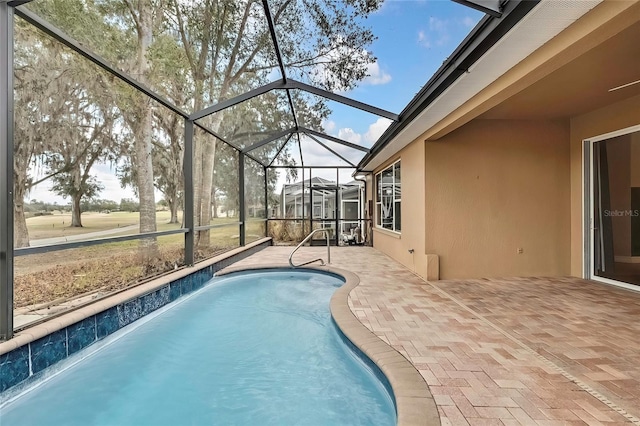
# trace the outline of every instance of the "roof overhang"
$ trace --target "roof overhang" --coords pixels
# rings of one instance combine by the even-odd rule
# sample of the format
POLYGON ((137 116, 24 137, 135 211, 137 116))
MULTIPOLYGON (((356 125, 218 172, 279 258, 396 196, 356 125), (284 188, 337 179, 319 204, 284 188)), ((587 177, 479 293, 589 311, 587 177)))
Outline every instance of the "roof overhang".
POLYGON ((542 1, 538 3, 527 1, 511 1, 506 3, 502 18, 485 17, 455 52, 400 115, 400 120, 389 128, 374 145, 369 153, 358 165, 358 171, 372 171, 409 144, 423 135, 512 68, 571 25, 604 0, 576 0, 566 2, 550 1, 542 1))

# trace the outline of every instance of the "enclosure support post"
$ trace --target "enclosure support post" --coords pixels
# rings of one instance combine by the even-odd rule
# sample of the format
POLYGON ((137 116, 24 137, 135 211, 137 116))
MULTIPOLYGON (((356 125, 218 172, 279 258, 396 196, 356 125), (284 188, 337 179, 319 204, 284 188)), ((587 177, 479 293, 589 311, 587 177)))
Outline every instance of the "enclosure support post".
POLYGON ((13 8, 5 2, 0 2, 0 162, 0 340, 9 340, 13 334, 13 216, 13 110, 14 106, 13 89, 13 8))
POLYGON ((302 208, 302 222, 301 220, 302 231, 303 235, 306 234, 305 229, 306 218, 305 213, 306 215, 305 208, 305 170, 303 165, 302 170, 302 192, 301 196, 302 208))
POLYGON ((313 178, 312 174, 312 170, 313 169, 309 168, 309 199, 310 203, 309 214, 309 232, 312 232, 314 229, 313 225, 314 213, 314 200, 313 189, 312 178, 313 178))
POLYGON ((341 216, 344 216, 343 210, 342 199, 342 191, 340 185, 340 176, 339 169, 336 169, 336 183, 335 200, 336 200, 334 208, 335 224, 335 233, 334 237, 336 246, 340 245, 339 244, 341 232, 340 233, 341 216))
POLYGON ((238 163, 239 167, 238 171, 239 187, 239 219, 240 223, 239 228, 239 245, 244 247, 245 243, 246 220, 245 213, 245 175, 244 164, 245 156, 242 152, 238 151, 239 159, 238 163))
POLYGON ((268 189, 267 185, 268 181, 267 174, 267 166, 263 167, 264 173, 264 195, 265 217, 265 229, 264 236, 267 237, 268 235, 268 220, 269 216, 268 209, 268 189))
POLYGON ((194 125, 192 120, 185 119, 184 150, 183 166, 184 182, 184 198, 183 217, 184 225, 187 230, 185 234, 185 256, 184 260, 186 265, 194 265, 194 246, 195 240, 194 217, 194 196, 193 173, 193 147, 194 125))

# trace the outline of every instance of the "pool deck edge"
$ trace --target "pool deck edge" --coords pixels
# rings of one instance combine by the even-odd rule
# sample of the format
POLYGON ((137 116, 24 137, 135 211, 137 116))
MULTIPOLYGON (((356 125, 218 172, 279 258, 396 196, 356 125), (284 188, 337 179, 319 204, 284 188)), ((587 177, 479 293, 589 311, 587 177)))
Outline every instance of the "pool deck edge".
MULTIPOLYGON (((394 394, 397 413, 397 426, 415 426, 419 425, 432 426, 441 425, 439 414, 433 397, 424 379, 417 369, 400 353, 377 336, 362 324, 349 307, 349 293, 360 284, 360 278, 355 273, 328 265, 320 266, 307 265, 296 270, 313 270, 332 273, 341 276, 345 279, 345 284, 335 291, 330 302, 331 315, 342 333, 376 365, 388 379, 394 394)), ((291 268, 289 265, 279 264, 263 265, 265 264, 230 266, 217 272, 215 276, 221 276, 237 272, 255 270, 291 268)))

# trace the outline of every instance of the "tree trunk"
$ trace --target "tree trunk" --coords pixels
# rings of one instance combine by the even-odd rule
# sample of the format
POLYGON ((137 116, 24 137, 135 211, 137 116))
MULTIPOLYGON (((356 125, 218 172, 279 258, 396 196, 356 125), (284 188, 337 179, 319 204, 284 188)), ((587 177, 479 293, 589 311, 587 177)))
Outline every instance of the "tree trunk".
MULTIPOLYGON (((137 184, 140 206, 140 233, 157 231, 156 220, 154 186, 152 156, 153 113, 151 100, 140 94, 141 101, 137 104, 139 121, 134 143, 135 166, 137 173, 137 184)), ((153 40, 153 25, 152 6, 149 0, 140 0, 138 8, 138 25, 137 29, 138 35, 136 74, 142 83, 147 84, 147 75, 150 65, 148 61, 147 54, 153 40)), ((158 253, 157 248, 157 242, 155 238, 141 239, 141 246, 143 258, 156 257, 158 253)))
POLYGON ((135 151, 137 178, 137 183, 140 205, 140 232, 154 232, 157 230, 156 223, 155 200, 152 159, 151 155, 152 147, 151 139, 152 127, 152 111, 151 106, 145 99, 144 104, 145 110, 135 139, 135 151))
POLYGON ((75 193, 72 197, 72 216, 71 227, 82 227, 81 218, 81 202, 82 194, 75 193))
POLYGON ((83 194, 81 190, 82 182, 80 167, 80 163, 76 162, 71 173, 72 182, 73 188, 73 192, 71 193, 72 205, 72 216, 71 227, 82 227, 81 218, 81 201, 83 194))
MULTIPOLYGON (((200 209, 201 203, 202 171, 202 164, 203 142, 212 137, 199 130, 194 127, 193 148, 193 193, 194 202, 193 206, 194 214, 194 226, 202 226, 200 209)), ((194 83, 195 87, 194 93, 195 93, 194 111, 198 111, 202 109, 203 105, 202 99, 203 87, 203 83, 201 79, 196 79, 194 83)), ((195 246, 208 245, 209 241, 208 234, 206 239, 201 241, 202 231, 196 231, 194 238, 195 246)))
MULTIPOLYGON (((135 152, 137 175, 137 183, 140 207, 139 213, 140 221, 140 233, 154 232, 157 230, 155 204, 155 200, 152 159, 151 153, 152 149, 151 135, 152 131, 152 111, 150 103, 146 99, 144 102, 145 107, 137 134, 135 139, 135 152)), ((156 238, 149 238, 142 240, 143 255, 145 258, 158 256, 156 238)))
MULTIPOLYGON (((202 178, 200 190, 200 204, 199 208, 200 216, 200 223, 208 225, 211 220, 212 193, 213 183, 216 145, 217 139, 209 137, 206 142, 202 144, 203 148, 202 155, 202 178)), ((198 239, 199 245, 208 245, 210 240, 210 230, 198 231, 198 239)), ((218 131, 222 119, 221 114, 217 114, 212 121, 211 130, 218 131)))
POLYGON ((178 206, 177 197, 175 197, 171 199, 171 201, 167 200, 169 207, 171 215, 170 221, 169 223, 171 224, 178 223, 178 215, 177 217, 178 206))
POLYGON ((29 247, 29 238, 28 229, 26 223, 26 217, 24 211, 24 203, 25 189, 23 185, 14 185, 14 247, 18 248, 29 247))

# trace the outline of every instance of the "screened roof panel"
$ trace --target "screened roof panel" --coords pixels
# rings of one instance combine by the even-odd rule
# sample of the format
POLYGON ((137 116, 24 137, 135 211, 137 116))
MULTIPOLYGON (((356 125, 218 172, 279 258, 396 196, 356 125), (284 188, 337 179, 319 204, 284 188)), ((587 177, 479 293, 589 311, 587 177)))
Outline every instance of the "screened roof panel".
POLYGON ((289 2, 270 1, 271 16, 280 15, 279 19, 275 20, 275 29, 287 76, 294 79, 332 91, 344 91, 346 81, 366 73, 367 66, 360 60, 370 54, 364 49, 350 46, 365 46, 370 43, 372 35, 364 18, 362 7, 371 7, 364 2, 328 1, 311 2, 298 0, 289 2))
POLYGON ((349 147, 317 135, 302 135, 300 136, 306 139, 310 139, 316 142, 317 147, 313 151, 318 155, 325 157, 329 165, 335 156, 339 159, 338 155, 342 157, 341 162, 348 161, 355 165, 363 158, 366 152, 349 147))
POLYGON ((331 112, 323 124, 324 133, 347 141, 366 148, 370 148, 382 134, 394 122, 388 119, 356 108, 350 107, 334 101, 326 100, 325 105, 331 112))
MULTIPOLYGON (((380 63, 367 49, 375 38, 367 19, 380 5, 375 2, 338 2, 287 0, 216 2, 169 2, 161 9, 156 3, 119 0, 88 2, 81 0, 36 0, 23 6, 51 23, 79 42, 74 49, 94 52, 159 95, 158 100, 168 106, 189 112, 193 120, 222 102, 242 96, 271 82, 281 82, 299 86, 293 79, 309 84, 304 89, 272 90, 197 120, 238 150, 247 150, 268 164, 278 152, 279 142, 291 131, 315 131, 314 137, 322 139, 323 146, 305 136, 300 164, 305 163, 305 150, 312 159, 319 150, 332 155, 324 165, 358 163, 363 155, 356 148, 340 145, 340 140, 368 149, 392 123, 390 119, 364 111, 369 110, 397 120, 397 115, 345 99, 357 97, 364 86, 384 84, 392 80, 372 74, 381 72, 380 63), (141 55, 144 27, 152 34, 150 46, 145 45, 141 55), (268 15, 273 23, 276 37, 272 37, 268 15), (150 7, 149 13, 141 13, 143 7, 150 7)), ((481 14, 455 24, 467 29, 481 14)), ((110 67, 94 58, 104 69, 110 67)), ((289 164, 284 153, 282 162, 289 164)), ((285 152, 295 152, 287 146, 285 152)))
POLYGON ((269 165, 275 157, 277 155, 284 149, 284 145, 288 140, 290 136, 289 135, 277 139, 255 149, 248 152, 250 155, 259 160, 265 165, 269 165))
POLYGON ((300 154, 300 150, 297 135, 293 135, 286 144, 285 146, 273 161, 272 166, 301 166, 302 162, 300 154))
POLYGON ((360 109, 299 90, 291 90, 299 126, 303 128, 309 128, 369 149, 382 133, 391 125, 392 121, 360 109))
POLYGON ((222 138, 238 149, 246 148, 275 136, 289 129, 294 129, 295 124, 288 101, 285 90, 273 90, 205 117, 196 121, 215 131, 222 138))
POLYGON ((300 135, 300 139, 302 150, 302 155, 304 162, 304 166, 308 167, 329 166, 352 166, 347 162, 328 151, 314 140, 304 135, 300 135))
POLYGON ((78 0, 72 0, 64 2, 53 0, 39 0, 26 3, 24 7, 55 26, 69 36, 81 43, 93 52, 103 57, 119 68, 125 70, 124 63, 129 59, 128 54, 135 51, 137 44, 135 32, 130 31, 133 27, 134 23, 129 12, 123 9, 118 15, 114 14, 117 3, 124 8, 124 2, 114 1, 111 10, 103 10, 94 2, 89 3, 78 0))
POLYGON ((141 21, 139 9, 130 9, 124 0, 88 2, 80 0, 37 0, 25 4, 26 8, 52 24, 91 51, 105 59, 115 68, 126 73, 185 111, 191 112, 240 94, 274 80, 282 78, 262 5, 259 1, 237 0, 231 8, 227 2, 169 2, 161 11, 151 2, 139 2, 150 6, 152 19, 148 22, 141 21), (145 48, 144 62, 136 61, 141 46, 137 26, 146 27, 154 34, 152 43, 145 48), (196 93, 196 87, 205 88, 196 93))
POLYGON ((322 124, 330 112, 325 106, 326 99, 322 97, 300 90, 296 89, 290 91, 299 127, 305 127, 320 131, 322 131, 322 124))
MULTIPOLYGON (((264 9, 261 2, 242 0, 236 0, 231 8, 226 2, 213 2, 213 7, 224 8, 223 19, 215 18, 214 27, 218 31, 222 25, 224 35, 220 42, 212 42, 210 51, 212 58, 216 58, 215 66, 211 66, 214 85, 213 95, 208 100, 208 104, 214 104, 234 97, 273 81, 279 80, 283 77, 278 64, 275 48, 270 33, 264 9), (249 13, 245 21, 244 13, 249 13)), ((198 22, 202 18, 196 13, 193 18, 198 22)), ((195 9, 200 9, 204 6, 198 5, 195 9)))
MULTIPOLYGON (((485 15, 469 7, 471 3, 486 4, 487 0, 470 1, 463 5, 464 1, 457 0, 438 2, 437 7, 424 7, 425 2, 412 2, 314 1, 294 0, 287 6, 288 18, 276 21, 276 31, 285 66, 285 71, 288 77, 369 103, 375 104, 380 92, 379 87, 385 85, 393 86, 396 90, 385 101, 386 107, 393 111, 400 111, 412 98, 425 82, 421 79, 402 78, 395 69, 394 63, 401 61, 416 70, 417 75, 431 76, 452 53, 485 15), (425 25, 416 29, 414 41, 408 39, 412 20, 422 14, 425 25), (409 56, 416 60, 405 60, 409 56)), ((271 10, 276 9, 277 5, 290 2, 270 0, 271 10)), ((495 4, 507 2, 495 0, 495 4)))

